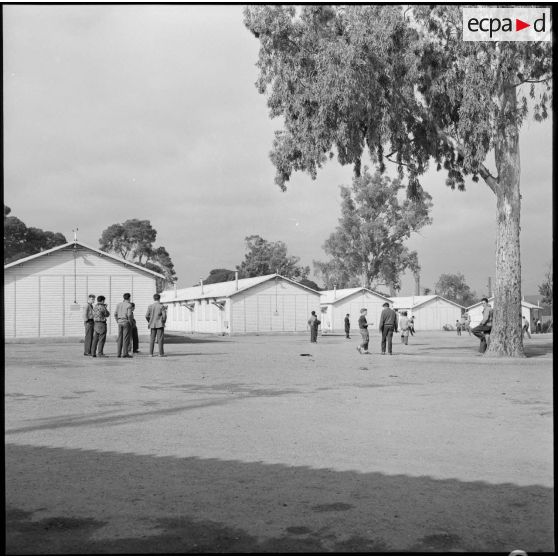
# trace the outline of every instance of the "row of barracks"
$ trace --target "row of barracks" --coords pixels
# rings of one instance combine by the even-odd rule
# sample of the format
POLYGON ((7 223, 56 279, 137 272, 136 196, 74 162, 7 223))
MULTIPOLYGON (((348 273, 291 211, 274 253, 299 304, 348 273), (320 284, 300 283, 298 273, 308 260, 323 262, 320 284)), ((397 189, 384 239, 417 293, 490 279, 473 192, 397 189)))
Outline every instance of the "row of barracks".
MULTIPOLYGON (((457 304, 436 295, 408 297, 388 297, 366 288, 337 289, 319 292, 281 275, 274 274, 211 284, 204 284, 182 289, 170 289, 161 293, 161 301, 167 305, 167 330, 186 333, 208 333, 226 335, 306 332, 311 311, 315 311, 320 320, 323 333, 343 333, 345 314, 350 314, 351 329, 357 331, 360 308, 368 308, 367 320, 374 330, 378 325, 383 305, 387 301, 395 308, 415 316, 415 329, 420 330, 441 330, 445 324, 454 325, 465 309, 457 304)), ((118 331, 113 317, 116 304, 122 300, 123 293, 130 292, 136 305, 136 317, 141 333, 143 317, 156 291, 157 280, 164 276, 110 254, 105 253, 81 242, 73 241, 5 265, 4 288, 4 335, 6 340, 45 337, 78 337, 83 335, 82 313, 89 294, 104 295, 111 314, 108 324, 108 335, 115 335, 118 331)), ((477 305, 469 308, 473 326, 480 322, 477 305)), ((530 316, 533 308, 522 309, 530 316)))

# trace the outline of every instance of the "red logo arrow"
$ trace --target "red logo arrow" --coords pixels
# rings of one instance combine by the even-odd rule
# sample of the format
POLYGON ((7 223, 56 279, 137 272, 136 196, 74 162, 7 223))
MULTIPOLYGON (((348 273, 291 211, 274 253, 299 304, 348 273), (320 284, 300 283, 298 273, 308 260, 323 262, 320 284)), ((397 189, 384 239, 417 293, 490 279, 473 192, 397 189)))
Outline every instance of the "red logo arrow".
POLYGON ((531 25, 521 20, 516 18, 516 31, 519 31, 524 29, 531 26, 531 25))

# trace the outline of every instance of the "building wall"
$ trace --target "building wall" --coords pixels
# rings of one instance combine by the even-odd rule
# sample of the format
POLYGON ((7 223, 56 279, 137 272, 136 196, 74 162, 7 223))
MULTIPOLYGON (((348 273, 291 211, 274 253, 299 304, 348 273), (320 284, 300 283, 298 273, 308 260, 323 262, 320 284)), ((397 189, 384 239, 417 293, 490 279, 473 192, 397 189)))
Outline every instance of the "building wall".
POLYGON ((455 327, 456 322, 461 316, 462 312, 461 308, 438 298, 433 300, 413 309, 399 308, 400 311, 407 310, 409 317, 415 315, 414 326, 417 331, 442 330, 444 325, 448 324, 455 327))
POLYGON ((131 266, 126 266, 87 249, 79 248, 75 260, 75 276, 73 250, 69 248, 46 255, 5 270, 4 285, 5 311, 5 338, 75 336, 83 336, 82 310, 87 301, 87 294, 104 295, 111 314, 108 324, 108 335, 117 334, 117 328, 113 317, 116 304, 121 301, 123 292, 130 292, 136 305, 136 318, 141 332, 144 316, 156 290, 156 282, 154 277, 131 266), (79 304, 79 308, 74 308, 74 300, 79 304))
MULTIPOLYGON (((306 331, 308 318, 312 309, 319 313, 319 295, 282 279, 271 280, 226 298, 202 299, 187 301, 167 302, 168 310, 167 329, 189 333, 215 333, 230 334, 287 332, 306 331), (222 310, 210 302, 217 301, 223 306, 222 310), (188 303, 192 310, 185 307, 183 303, 188 303)), ((167 298, 173 294, 169 292, 167 298)))
POLYGON ((318 294, 280 279, 265 282, 237 295, 231 297, 230 319, 231 333, 305 332, 308 328, 307 323, 311 311, 315 310, 319 316, 320 298, 318 294))
POLYGON ((336 333, 344 332, 344 318, 348 312, 350 316, 351 330, 355 332, 358 331, 358 320, 360 316, 360 310, 367 307, 367 321, 370 327, 374 328, 378 326, 385 299, 377 296, 367 291, 363 291, 333 303, 321 305, 327 311, 322 313, 322 328, 323 332, 336 333))

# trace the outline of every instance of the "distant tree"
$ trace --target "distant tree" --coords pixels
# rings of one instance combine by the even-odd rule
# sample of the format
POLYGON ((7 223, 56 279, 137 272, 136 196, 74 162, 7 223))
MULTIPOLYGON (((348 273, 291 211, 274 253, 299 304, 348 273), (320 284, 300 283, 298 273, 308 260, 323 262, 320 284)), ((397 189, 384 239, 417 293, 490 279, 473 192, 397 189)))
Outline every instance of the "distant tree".
POLYGON ((476 300, 476 295, 467 284, 464 276, 461 272, 454 274, 442 274, 435 286, 435 293, 447 299, 457 303, 465 307, 472 305, 476 300))
POLYGON ((161 291, 177 280, 172 260, 168 252, 163 246, 153 247, 157 234, 156 230, 152 226, 149 220, 130 219, 121 224, 113 224, 104 230, 99 241, 101 250, 114 253, 127 260, 153 271, 165 275, 165 280, 157 280, 157 292, 161 291))
POLYGON ((311 270, 308 266, 303 266, 297 265, 301 258, 294 256, 287 256, 287 245, 283 241, 270 242, 257 235, 252 235, 245 238, 245 240, 248 251, 243 262, 237 268, 242 277, 254 277, 276 273, 297 280, 306 279, 311 270))
POLYGON ((322 290, 318 285, 318 284, 311 280, 304 278, 299 281, 298 282, 303 285, 312 289, 316 291, 320 291, 322 290))
POLYGON ((205 279, 203 281, 204 284, 210 284, 223 282, 230 281, 235 279, 235 271, 226 269, 214 269, 210 271, 209 276, 205 279))
POLYGON ((30 256, 66 243, 67 241, 63 234, 46 231, 33 227, 27 227, 19 218, 10 215, 11 210, 8 206, 4 205, 4 264, 11 263, 25 257, 30 256))
POLYGON ((408 196, 422 196, 420 179, 432 163, 446 174, 448 187, 464 190, 467 174, 475 181, 481 179, 494 195, 496 213, 495 288, 494 322, 487 356, 524 356, 521 317, 520 196, 520 130, 531 109, 536 122, 549 117, 552 100, 552 42, 466 42, 462 37, 463 6, 451 5, 304 5, 301 9, 291 5, 258 5, 245 8, 245 25, 260 42, 257 89, 267 96, 271 118, 281 118, 282 130, 276 132, 271 157, 277 171, 276 182, 283 190, 294 171, 305 171, 315 178, 319 169, 336 154, 340 165, 351 165, 358 177, 365 153, 382 169, 389 160, 396 165, 401 178, 408 176, 408 196), (494 170, 485 166, 494 158, 494 170))
POLYGON ((545 275, 544 280, 538 287, 539 293, 542 297, 541 302, 543 305, 552 306, 553 304, 553 267, 551 262, 548 268, 545 275))
POLYGON ((323 250, 333 258, 325 263, 315 261, 314 266, 328 288, 333 288, 332 280, 339 288, 361 285, 374 288, 381 284, 387 285, 392 292, 400 289, 400 276, 408 269, 417 274, 420 269, 416 252, 409 250, 404 244, 411 234, 431 222, 429 211, 432 205, 430 196, 425 192, 419 200, 400 199, 404 186, 399 179, 393 180, 377 171, 373 176, 366 167, 360 177, 354 177, 352 187, 341 186, 341 215, 338 226, 323 245, 323 250))

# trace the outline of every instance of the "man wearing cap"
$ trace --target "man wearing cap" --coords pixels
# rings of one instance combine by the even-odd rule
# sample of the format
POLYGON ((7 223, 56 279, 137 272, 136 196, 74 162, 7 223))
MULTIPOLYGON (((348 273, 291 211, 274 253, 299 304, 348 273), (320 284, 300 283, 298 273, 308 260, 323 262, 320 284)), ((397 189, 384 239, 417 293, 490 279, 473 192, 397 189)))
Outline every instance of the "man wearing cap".
POLYGON ((485 296, 483 299, 482 297, 483 309, 482 319, 480 324, 471 330, 472 334, 480 339, 479 353, 484 353, 487 348, 487 342, 486 335, 490 334, 492 327, 493 311, 488 302, 488 300, 485 296))
POLYGON ((395 311, 389 307, 389 303, 385 302, 383 305, 384 308, 381 314, 380 319, 379 330, 382 336, 381 345, 381 351, 382 355, 386 355, 386 340, 387 342, 387 349, 389 354, 392 355, 392 343, 393 333, 398 331, 398 326, 397 315, 395 311))

